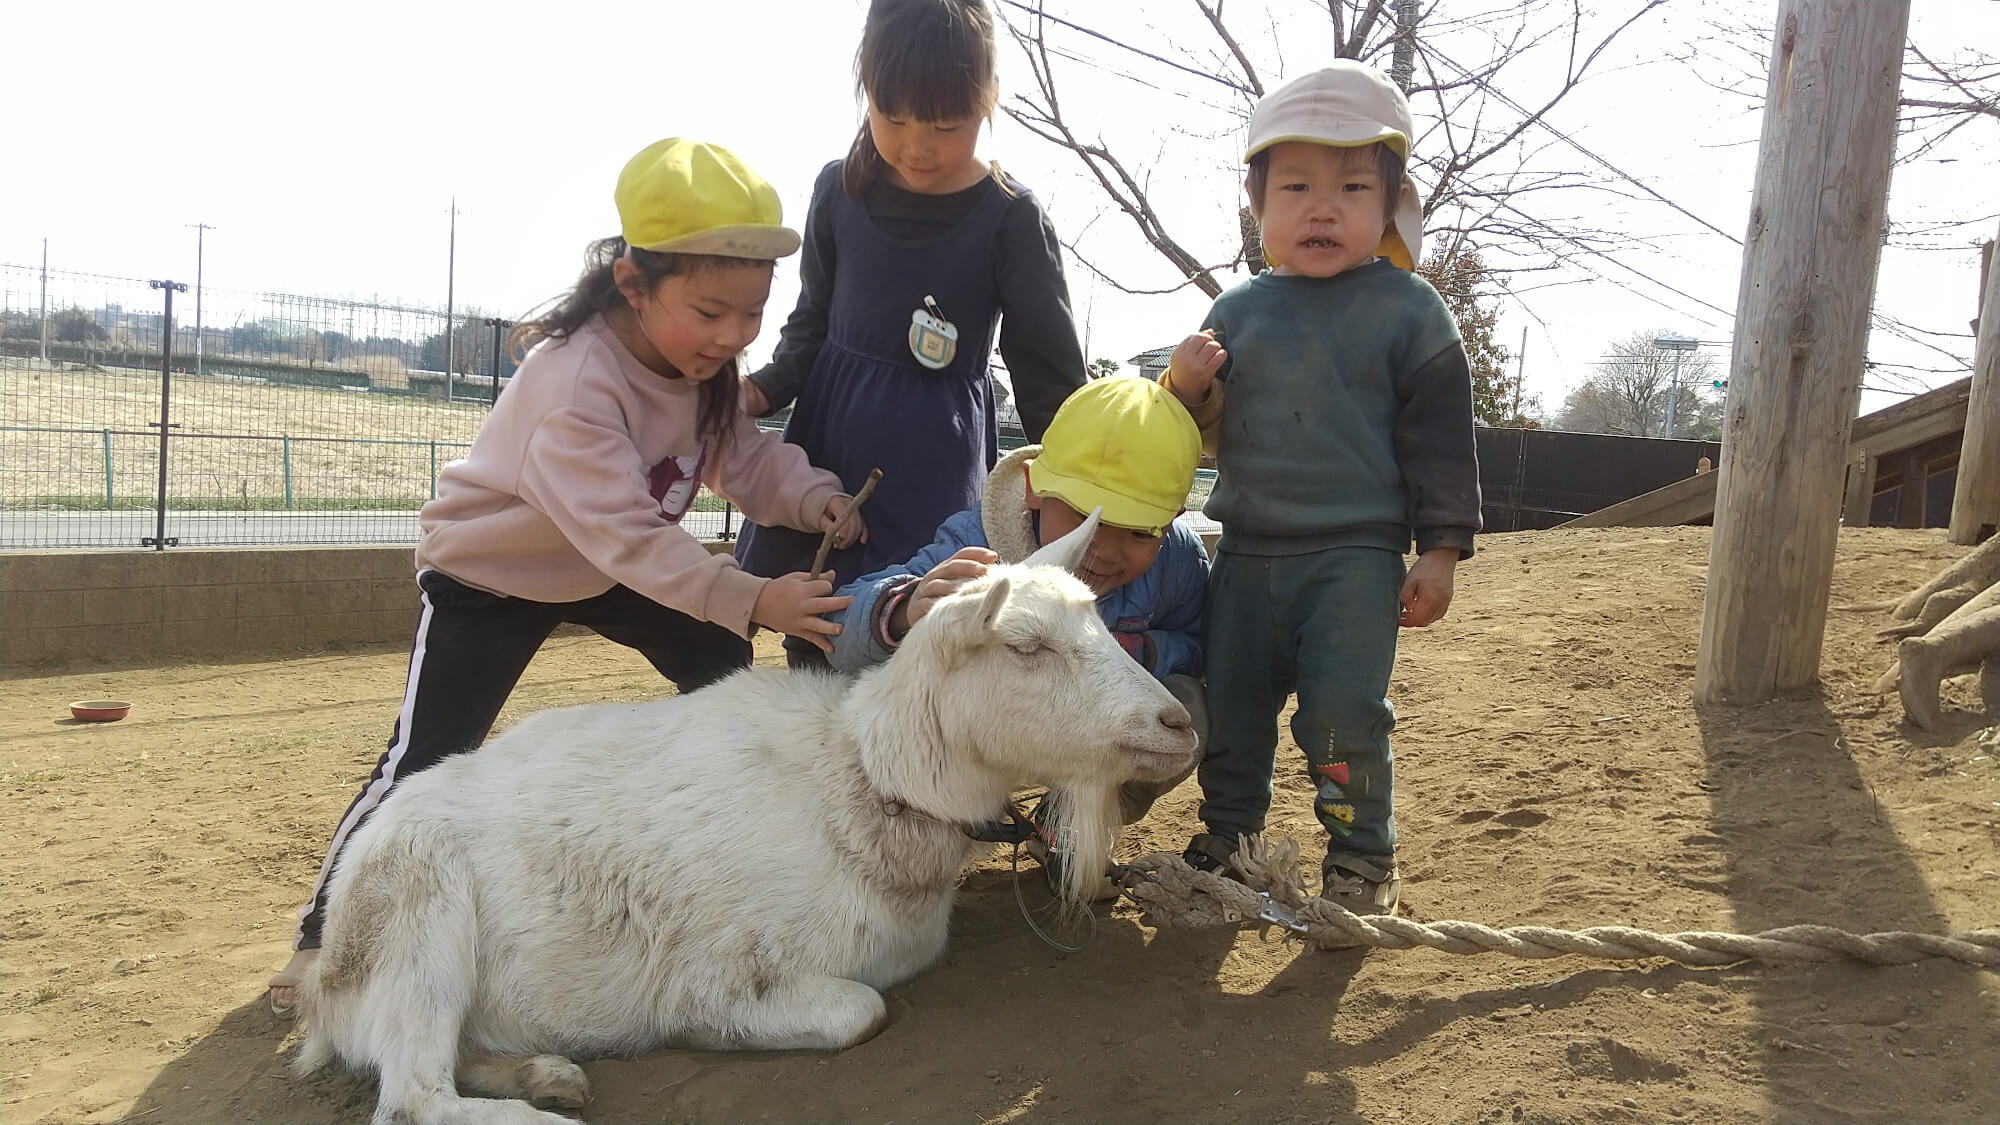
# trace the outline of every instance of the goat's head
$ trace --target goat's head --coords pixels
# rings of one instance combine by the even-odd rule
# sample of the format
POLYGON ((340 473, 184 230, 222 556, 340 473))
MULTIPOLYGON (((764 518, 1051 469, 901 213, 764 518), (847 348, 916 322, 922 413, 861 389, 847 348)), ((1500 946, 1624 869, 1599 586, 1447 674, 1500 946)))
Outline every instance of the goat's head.
POLYGON ((1118 644, 1100 618, 1090 589, 1071 573, 1098 526, 1096 512, 1083 525, 1018 565, 998 566, 932 608, 911 632, 896 660, 924 665, 932 681, 940 732, 953 753, 967 753, 1009 786, 1044 784, 1060 794, 1053 810, 1076 861, 1067 865, 1077 897, 1102 873, 1118 823, 1117 788, 1126 781, 1166 779, 1186 769, 1196 740, 1187 710, 1118 644))

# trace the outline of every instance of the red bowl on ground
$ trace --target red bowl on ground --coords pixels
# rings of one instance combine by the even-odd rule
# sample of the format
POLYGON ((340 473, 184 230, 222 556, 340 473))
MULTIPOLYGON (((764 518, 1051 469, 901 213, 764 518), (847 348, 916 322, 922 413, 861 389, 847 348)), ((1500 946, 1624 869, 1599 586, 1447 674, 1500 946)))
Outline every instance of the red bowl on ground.
POLYGON ((107 700, 75 701, 68 706, 75 720, 89 722, 110 722, 120 720, 126 716, 131 706, 130 702, 107 700))

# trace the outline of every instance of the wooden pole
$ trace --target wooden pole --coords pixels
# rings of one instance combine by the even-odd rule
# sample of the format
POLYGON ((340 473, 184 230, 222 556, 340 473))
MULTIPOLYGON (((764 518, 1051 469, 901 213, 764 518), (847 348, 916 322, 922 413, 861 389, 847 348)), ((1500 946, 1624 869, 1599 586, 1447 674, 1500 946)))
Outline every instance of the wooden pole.
POLYGON ((1889 182, 1909 0, 1781 0, 1739 294, 1715 521, 1695 679, 1697 702, 1754 702, 1810 688, 1817 681, 1851 426, 1858 400, 1889 182))
POLYGON ((1967 420, 1962 441, 1948 535, 1953 544, 1973 545, 1993 534, 2000 521, 2000 265, 1994 265, 1989 242, 1979 316, 1967 420))

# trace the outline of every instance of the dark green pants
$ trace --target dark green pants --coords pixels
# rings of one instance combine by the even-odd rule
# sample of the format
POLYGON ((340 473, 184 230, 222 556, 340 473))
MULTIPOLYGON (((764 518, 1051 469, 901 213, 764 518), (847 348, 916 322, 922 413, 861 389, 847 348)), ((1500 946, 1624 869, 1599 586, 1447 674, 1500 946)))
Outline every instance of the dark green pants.
POLYGON ((1329 850, 1382 857, 1394 853, 1393 758, 1389 737, 1396 718, 1386 695, 1395 656, 1404 566, 1401 554, 1373 547, 1341 547, 1295 556, 1254 556, 1219 552, 1211 569, 1205 643, 1211 742, 1197 773, 1204 797, 1200 815, 1210 831, 1228 840, 1263 829, 1271 801, 1280 712, 1290 694, 1298 693, 1298 707, 1290 727, 1316 788, 1315 813, 1329 834, 1329 850))

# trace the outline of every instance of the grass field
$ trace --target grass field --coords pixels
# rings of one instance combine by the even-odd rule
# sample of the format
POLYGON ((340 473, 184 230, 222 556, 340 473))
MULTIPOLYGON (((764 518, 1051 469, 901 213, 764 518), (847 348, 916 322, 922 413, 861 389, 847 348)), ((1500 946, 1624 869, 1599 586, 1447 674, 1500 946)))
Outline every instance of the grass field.
MULTIPOLYGON (((436 469, 463 452, 487 414, 486 405, 375 392, 275 384, 177 373, 172 380, 168 493, 173 506, 237 510, 267 508, 405 508, 419 505, 429 497, 436 469)), ((151 507, 157 485, 161 373, 125 368, 51 371, 0 365, 0 505, 10 509, 151 507)))
MULTIPOLYGON (((171 509, 214 511, 344 511, 417 509, 431 496, 438 469, 463 454, 489 411, 486 403, 369 390, 270 383, 237 377, 177 373, 172 377, 167 494, 171 509)), ((161 375, 157 370, 106 368, 52 370, 0 356, 0 511, 116 511, 154 508, 158 482, 161 375)), ((1198 478, 1188 509, 1199 510, 1214 476, 1198 478)), ((693 505, 697 511, 721 511, 725 502, 705 492, 693 505)))

